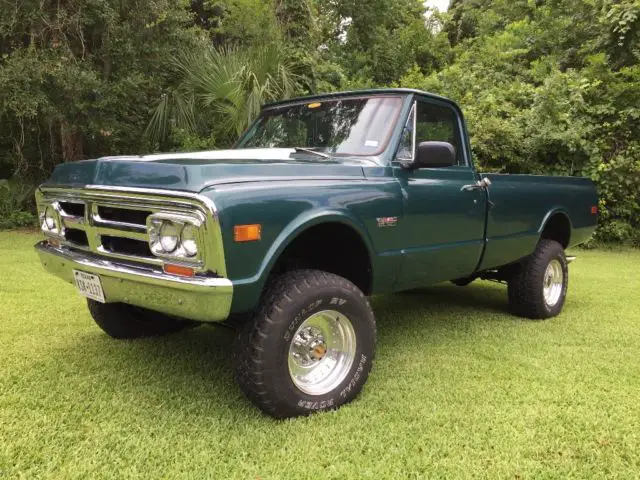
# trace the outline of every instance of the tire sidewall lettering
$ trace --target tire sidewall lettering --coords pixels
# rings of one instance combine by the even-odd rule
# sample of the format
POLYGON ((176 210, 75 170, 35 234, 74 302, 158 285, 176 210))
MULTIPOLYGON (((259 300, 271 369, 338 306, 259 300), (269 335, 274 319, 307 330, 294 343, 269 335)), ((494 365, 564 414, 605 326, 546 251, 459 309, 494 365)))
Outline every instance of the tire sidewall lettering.
POLYGON ((317 401, 305 400, 299 400, 297 406, 309 410, 317 410, 329 408, 333 407, 335 405, 334 398, 330 398, 326 400, 317 401))
POLYGON ((356 369, 350 380, 345 388, 341 390, 340 395, 341 398, 346 398, 351 391, 357 384, 361 377, 365 366, 368 359, 366 355, 361 353, 357 368, 356 369))
POLYGON ((370 360, 368 356, 363 353, 361 353, 357 362, 353 362, 358 366, 348 380, 345 378, 346 385, 341 389, 339 394, 322 400, 309 400, 314 397, 309 397, 305 400, 299 400, 297 406, 306 410, 313 411, 331 408, 344 402, 349 396, 349 394, 357 388, 360 381, 363 380, 363 375, 366 371, 367 363, 370 360))
POLYGON ((283 339, 287 342, 291 341, 297 329, 304 320, 313 314, 324 309, 325 308, 319 308, 326 304, 331 306, 332 308, 344 306, 348 305, 348 300, 338 296, 333 296, 329 299, 325 298, 325 297, 317 299, 311 302, 305 307, 300 310, 294 317, 293 321, 288 326, 283 335, 283 339))

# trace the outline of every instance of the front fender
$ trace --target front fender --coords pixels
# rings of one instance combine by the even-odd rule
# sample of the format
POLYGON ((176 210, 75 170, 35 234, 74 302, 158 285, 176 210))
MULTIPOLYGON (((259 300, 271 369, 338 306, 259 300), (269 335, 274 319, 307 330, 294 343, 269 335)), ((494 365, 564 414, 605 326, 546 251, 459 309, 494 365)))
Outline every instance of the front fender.
POLYGON ((253 306, 258 303, 261 293, 273 268, 282 254, 290 244, 304 232, 317 225, 329 223, 339 223, 350 227, 359 235, 367 249, 368 257, 373 260, 374 252, 372 241, 363 223, 347 210, 333 210, 323 209, 319 210, 307 211, 299 215, 287 224, 272 242, 265 254, 263 259, 254 275, 246 278, 233 279, 234 293, 232 312, 239 312, 247 310, 247 306, 253 306))

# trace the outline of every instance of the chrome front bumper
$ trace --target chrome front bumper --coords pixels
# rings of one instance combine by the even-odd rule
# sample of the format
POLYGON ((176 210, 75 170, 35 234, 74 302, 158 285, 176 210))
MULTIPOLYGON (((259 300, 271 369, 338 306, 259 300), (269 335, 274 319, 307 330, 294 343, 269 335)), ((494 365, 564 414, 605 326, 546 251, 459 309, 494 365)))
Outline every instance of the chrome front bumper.
POLYGON ((209 277, 182 277, 171 275, 147 266, 141 267, 113 262, 87 252, 78 252, 54 247, 44 241, 34 245, 41 261, 46 270, 68 282, 73 284, 73 269, 99 275, 107 303, 121 302, 188 319, 205 322, 216 322, 225 320, 229 316, 233 293, 233 286, 231 281, 225 278, 209 277))

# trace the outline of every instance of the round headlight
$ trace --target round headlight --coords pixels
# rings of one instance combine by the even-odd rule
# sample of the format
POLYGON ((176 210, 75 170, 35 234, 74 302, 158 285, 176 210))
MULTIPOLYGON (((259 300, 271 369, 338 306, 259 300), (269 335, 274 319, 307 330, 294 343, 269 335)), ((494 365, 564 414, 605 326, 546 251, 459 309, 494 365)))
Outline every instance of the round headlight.
POLYGON ((51 231, 56 230, 57 226, 57 222, 55 212, 53 207, 52 206, 48 206, 45 211, 44 220, 44 224, 47 229, 51 231))
POLYGON ((197 233, 195 225, 188 224, 184 226, 181 235, 181 244, 187 256, 195 256, 197 253, 197 244, 196 235, 197 233))
POLYGON ((161 227, 158 235, 160 244, 163 250, 168 253, 172 252, 177 248, 180 234, 179 226, 169 221, 164 221, 161 227))

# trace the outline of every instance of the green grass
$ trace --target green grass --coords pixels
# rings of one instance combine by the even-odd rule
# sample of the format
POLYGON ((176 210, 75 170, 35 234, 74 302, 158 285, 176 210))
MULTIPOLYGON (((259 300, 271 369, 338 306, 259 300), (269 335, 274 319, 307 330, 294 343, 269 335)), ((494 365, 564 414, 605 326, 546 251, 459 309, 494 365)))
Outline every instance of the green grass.
POLYGON ((640 251, 584 251, 571 267, 570 290, 563 315, 545 322, 522 321, 507 314, 505 287, 479 281, 466 288, 442 285, 415 293, 373 298, 379 329, 376 366, 360 398, 338 411, 287 421, 273 421, 250 406, 232 380, 230 356, 232 335, 228 330, 203 327, 165 338, 137 341, 114 341, 94 326, 82 300, 72 287, 44 273, 31 247, 38 235, 0 232, 0 477, 97 478, 101 477, 295 479, 340 478, 574 478, 601 477, 637 478, 640 466, 640 251))

